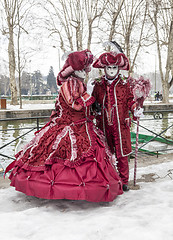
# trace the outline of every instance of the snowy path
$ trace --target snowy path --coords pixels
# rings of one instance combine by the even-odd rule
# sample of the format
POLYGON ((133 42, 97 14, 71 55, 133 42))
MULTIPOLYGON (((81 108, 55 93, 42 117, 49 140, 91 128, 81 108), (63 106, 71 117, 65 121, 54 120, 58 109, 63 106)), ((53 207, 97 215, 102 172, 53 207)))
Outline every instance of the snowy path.
MULTIPOLYGON (((83 201, 54 200, 44 200, 31 197, 15 191, 12 187, 3 189, 0 189, 0 217, 1 221, 0 230, 1 239, 6 240, 23 240, 27 239, 34 240, 119 240, 173 240, 173 161, 139 168, 137 174, 138 180, 144 174, 156 173, 154 182, 140 182, 140 190, 131 190, 115 199, 113 203, 91 203, 83 201)), ((133 177, 133 168, 130 172, 131 180, 133 177)))

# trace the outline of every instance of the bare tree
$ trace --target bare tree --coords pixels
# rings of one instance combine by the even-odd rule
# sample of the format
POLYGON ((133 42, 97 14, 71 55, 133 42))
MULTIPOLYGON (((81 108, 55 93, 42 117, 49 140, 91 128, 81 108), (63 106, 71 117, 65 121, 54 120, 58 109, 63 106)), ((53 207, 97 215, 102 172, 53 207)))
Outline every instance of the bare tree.
POLYGON ((43 2, 39 3, 44 7, 48 14, 46 21, 47 25, 47 29, 48 29, 51 36, 57 34, 59 39, 60 45, 61 50, 64 52, 68 50, 70 51, 79 50, 86 48, 90 49, 93 37, 93 31, 97 26, 98 22, 106 8, 106 6, 109 0, 103 1, 105 0, 56 0, 58 1, 47 0, 43 6, 43 2))
POLYGON ((98 27, 99 20, 103 17, 103 14, 106 10, 107 6, 109 2, 109 0, 103 0, 105 1, 97 0, 86 0, 84 1, 85 5, 85 10, 87 18, 88 24, 88 35, 87 48, 90 49, 92 40, 93 33, 95 36, 94 32, 96 32, 98 35, 98 31, 96 30, 98 27), (93 26, 95 22, 97 23, 95 24, 97 25, 93 26))
POLYGON ((15 78, 15 73, 16 65, 15 56, 14 37, 14 29, 16 25, 16 16, 17 4, 17 0, 12 1, 10 0, 3 0, 3 2, 5 13, 5 19, 8 27, 3 29, 3 34, 7 34, 8 36, 8 48, 9 66, 10 81, 11 97, 11 104, 15 105, 18 103, 17 98, 17 88, 15 78))
POLYGON ((149 31, 146 30, 147 10, 148 6, 146 1, 142 0, 123 0, 119 1, 109 0, 109 3, 105 12, 104 19, 107 24, 104 28, 104 34, 101 39, 112 41, 113 40, 117 41, 121 45, 125 52, 129 60, 131 68, 130 69, 130 73, 132 74, 136 65, 136 61, 140 51, 143 46, 149 45, 148 39, 149 31), (109 34, 106 35, 105 32, 109 34), (105 39, 105 35, 107 38, 105 39))
MULTIPOLYGON (((17 2, 17 9, 16 18, 17 18, 16 22, 16 26, 17 44, 17 64, 16 71, 18 72, 19 92, 19 102, 21 110, 22 108, 22 101, 21 90, 22 82, 21 84, 22 78, 22 71, 23 71, 27 60, 26 57, 29 52, 25 50, 24 54, 21 47, 21 36, 23 32, 27 35, 29 34, 27 30, 25 28, 26 23, 28 23, 29 16, 31 8, 31 4, 33 7, 32 1, 30 1, 30 4, 25 4, 24 6, 24 10, 22 11, 21 12, 22 2, 17 2)), ((23 3, 25 2, 24 0, 23 3)))
POLYGON ((173 1, 171 0, 163 0, 165 1, 157 0, 152 0, 150 3, 150 8, 149 15, 155 29, 155 37, 157 46, 157 50, 159 63, 159 69, 162 83, 163 97, 163 102, 168 104, 169 100, 169 90, 170 88, 173 84, 173 1), (165 67, 166 71, 165 73, 163 69, 164 63, 164 58, 162 58, 166 55, 166 65, 165 67), (169 82, 170 74, 171 75, 171 79, 169 82), (166 50, 167 54, 165 54, 166 50))
MULTIPOLYGON (((99 19, 98 26, 96 31, 97 37, 97 44, 99 43, 103 43, 109 41, 117 40, 117 38, 115 39, 116 32, 118 24, 117 22, 125 0, 118 1, 112 0, 108 0, 105 10, 102 14, 101 18, 99 19)), ((110 50, 110 48, 107 49, 110 50)))
POLYGON ((110 0, 108 5, 107 8, 106 14, 107 12, 110 17, 110 24, 109 22, 110 27, 108 40, 111 41, 112 41, 114 36, 115 36, 116 28, 116 23, 119 15, 122 9, 123 3, 124 5, 125 0, 121 0, 120 2, 117 2, 113 0, 110 0))
POLYGON ((168 44, 168 51, 166 67, 166 73, 165 77, 166 81, 168 78, 168 88, 170 89, 172 87, 173 83, 173 0, 169 0, 170 4, 170 15, 171 13, 170 20, 172 20, 168 23, 170 23, 169 31, 168 44), (171 75, 171 79, 169 83, 169 75, 171 75))
POLYGON ((146 2, 142 0, 133 0, 129 2, 128 0, 125 0, 124 3, 122 11, 121 10, 119 20, 118 22, 119 26, 116 31, 115 34, 120 37, 123 47, 130 62, 130 66, 131 66, 130 72, 133 73, 136 62, 137 57, 142 46, 146 45, 148 37, 147 39, 146 35, 147 33, 148 32, 144 31, 145 27, 147 12, 147 6, 148 6, 146 2))
MULTIPOLYGON (((22 108, 21 93, 21 73, 25 65, 26 61, 26 51, 23 52, 20 42, 21 37, 22 33, 28 34, 28 31, 25 29, 30 27, 32 19, 28 17, 31 9, 34 5, 33 1, 31 0, 25 1, 27 0, 14 0, 16 1, 8 0, 0 0, 3 4, 4 12, 3 30, 3 34, 7 36, 8 38, 8 46, 9 68, 10 83, 11 97, 11 104, 14 105, 18 104, 17 97, 17 84, 15 78, 15 74, 16 70, 18 72, 19 86, 19 90, 20 108, 22 108)), ((27 42, 26 38, 23 42, 27 42)), ((27 51, 28 52, 29 52, 28 48, 30 48, 28 46, 27 51)))

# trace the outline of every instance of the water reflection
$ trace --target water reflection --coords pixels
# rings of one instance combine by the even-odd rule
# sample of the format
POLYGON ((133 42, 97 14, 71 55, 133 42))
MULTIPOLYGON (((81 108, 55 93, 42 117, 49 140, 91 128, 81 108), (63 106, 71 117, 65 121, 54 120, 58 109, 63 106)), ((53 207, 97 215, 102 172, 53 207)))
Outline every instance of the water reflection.
MULTIPOLYGON (((141 127, 139 127, 139 132, 140 134, 144 134, 152 136, 156 136, 155 135, 154 133, 159 134, 165 130, 166 129, 173 124, 173 113, 163 113, 163 119, 154 119, 154 116, 150 114, 146 114, 145 113, 144 118, 140 119, 140 123, 141 127)), ((173 140, 173 126, 170 128, 161 135, 162 136, 169 139, 173 140)), ((136 124, 132 122, 131 131, 136 132, 136 124)))
MULTIPOLYGON (((14 157, 15 153, 15 149, 17 144, 18 144, 19 139, 15 140, 18 137, 26 133, 28 135, 23 136, 22 139, 23 141, 28 142, 34 137, 34 133, 37 129, 36 130, 37 125, 36 120, 20 120, 16 121, 0 121, 0 153, 4 155, 6 155, 10 157, 14 157), (36 128, 31 132, 27 133, 32 128, 36 128), (7 146, 3 147, 4 145, 8 145, 7 146), (6 144, 10 143, 9 145, 6 144)), ((5 157, 4 157, 0 155, 0 162, 6 162, 4 163, 11 161, 12 159, 5 157)), ((42 127, 47 121, 48 120, 39 120, 39 126, 42 127)))

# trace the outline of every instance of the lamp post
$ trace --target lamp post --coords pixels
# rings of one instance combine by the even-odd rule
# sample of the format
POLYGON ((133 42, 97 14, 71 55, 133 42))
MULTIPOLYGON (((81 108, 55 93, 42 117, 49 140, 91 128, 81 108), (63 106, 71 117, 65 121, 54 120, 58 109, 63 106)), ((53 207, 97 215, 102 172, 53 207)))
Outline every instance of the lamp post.
POLYGON ((154 77, 154 92, 156 92, 157 87, 156 83, 157 79, 156 80, 157 66, 156 62, 157 60, 157 54, 151 54, 150 52, 146 51, 146 53, 151 55, 155 56, 155 64, 154 77))
POLYGON ((60 72, 60 67, 61 69, 60 64, 60 49, 58 48, 54 45, 52 47, 58 50, 58 56, 59 66, 59 70, 60 72))
POLYGON ((31 60, 29 60, 29 65, 30 63, 29 67, 30 66, 29 78, 30 82, 30 89, 31 101, 32 99, 32 83, 31 70, 31 60))
POLYGON ((156 57, 157 55, 155 53, 155 93, 156 91, 156 59, 157 61, 156 57))

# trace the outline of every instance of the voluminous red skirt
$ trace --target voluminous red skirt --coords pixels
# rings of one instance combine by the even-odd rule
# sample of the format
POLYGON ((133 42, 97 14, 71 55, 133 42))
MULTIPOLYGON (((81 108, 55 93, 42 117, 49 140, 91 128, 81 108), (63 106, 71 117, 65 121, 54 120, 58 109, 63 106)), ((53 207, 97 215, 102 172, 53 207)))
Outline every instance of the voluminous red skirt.
POLYGON ((80 200, 84 200, 94 202, 108 202, 112 201, 119 195, 123 193, 122 188, 122 184, 120 178, 117 173, 114 167, 111 163, 103 158, 103 154, 104 148, 99 147, 96 153, 95 158, 89 157, 82 162, 78 166, 76 165, 73 167, 67 165, 62 162, 55 163, 52 165, 47 167, 45 171, 33 171, 26 170, 18 166, 15 167, 11 173, 9 178, 11 179, 11 186, 14 186, 16 190, 24 193, 28 195, 46 199, 63 199, 80 200))
POLYGON ((85 136, 86 132, 82 131, 83 125, 74 126, 73 129, 69 128, 71 135, 65 134, 64 131, 69 129, 65 126, 61 132, 61 126, 48 124, 36 136, 23 150, 16 155, 16 160, 14 163, 13 169, 9 177, 11 181, 11 186, 14 186, 16 190, 24 193, 28 195, 46 199, 60 199, 83 200, 95 202, 107 202, 112 201, 119 195, 123 193, 121 180, 115 168, 110 159, 108 152, 108 148, 105 146, 102 134, 89 122, 87 126, 91 144, 90 150, 85 154, 79 155, 79 159, 76 161, 69 161, 69 158, 60 158, 64 154, 68 155, 70 151, 70 147, 73 143, 74 150, 76 145, 74 143, 79 144, 76 151, 81 152, 80 146, 88 146, 86 140, 87 138, 81 140, 81 136, 85 136), (78 133, 80 129, 81 134, 78 133))

